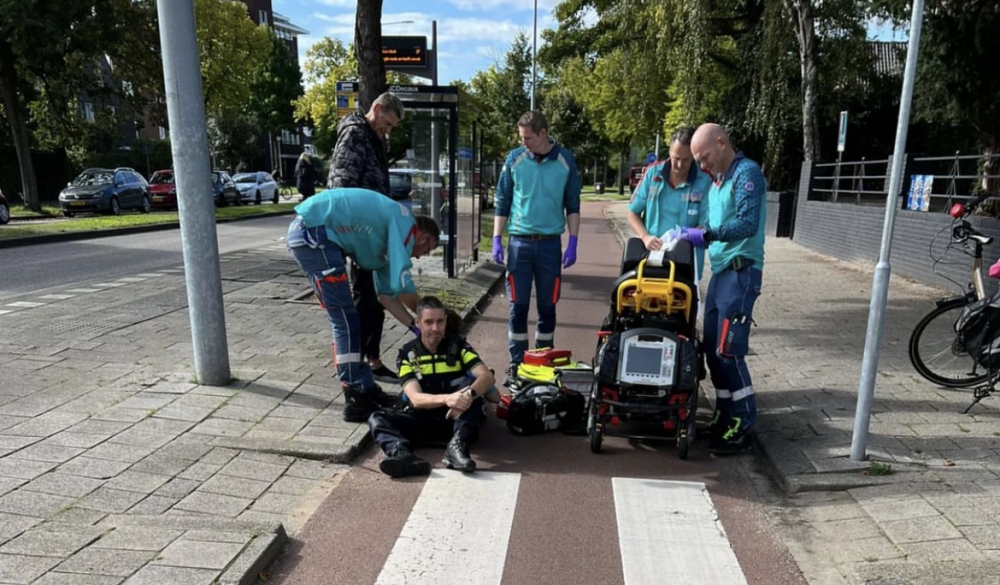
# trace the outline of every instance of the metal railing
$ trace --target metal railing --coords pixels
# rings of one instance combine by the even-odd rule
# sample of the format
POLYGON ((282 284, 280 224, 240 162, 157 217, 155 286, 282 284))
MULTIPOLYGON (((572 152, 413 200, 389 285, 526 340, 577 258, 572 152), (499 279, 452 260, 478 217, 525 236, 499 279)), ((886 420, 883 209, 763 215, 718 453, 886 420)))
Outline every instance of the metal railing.
MULTIPOLYGON (((901 189, 903 195, 907 194, 915 177, 928 178, 927 184, 932 185, 925 193, 929 198, 927 211, 947 211, 956 202, 968 199, 991 183, 1000 182, 1000 153, 988 155, 962 155, 957 151, 953 156, 925 157, 907 157, 901 189)), ((859 161, 848 161, 814 164, 808 199, 812 201, 825 201, 861 205, 884 205, 889 181, 891 158, 871 160, 863 159, 859 161)))

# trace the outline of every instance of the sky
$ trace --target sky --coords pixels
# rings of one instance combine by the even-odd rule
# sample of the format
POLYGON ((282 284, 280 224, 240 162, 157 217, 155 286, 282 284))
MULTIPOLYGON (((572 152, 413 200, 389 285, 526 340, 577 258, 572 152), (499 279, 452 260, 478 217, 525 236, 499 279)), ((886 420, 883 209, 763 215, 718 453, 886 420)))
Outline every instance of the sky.
MULTIPOLYGON (((442 86, 454 80, 469 81, 475 73, 501 61, 519 31, 531 38, 535 0, 384 0, 382 14, 383 36, 426 36, 431 47, 432 21, 437 20, 439 82, 442 86)), ((305 53, 312 44, 325 37, 339 38, 345 45, 353 43, 356 0, 272 0, 273 10, 287 17, 296 25, 310 32, 299 37, 300 63, 305 61, 305 53)), ((538 31, 556 26, 552 11, 559 0, 538 0, 538 31)))
MULTIPOLYGON (((382 14, 383 36, 426 36, 431 47, 432 21, 437 21, 439 83, 444 86, 454 80, 469 81, 475 73, 501 61, 519 31, 531 37, 535 0, 384 0, 382 14)), ((288 17, 294 24, 310 32, 299 37, 300 63, 304 62, 306 51, 316 42, 325 37, 339 38, 346 45, 353 43, 356 0, 272 0, 273 10, 288 17)), ((873 21, 869 24, 869 36, 881 40, 906 41, 906 32, 885 23, 873 21)), ((539 41, 541 31, 547 28, 556 28, 557 24, 552 12, 559 0, 537 0, 539 41)))

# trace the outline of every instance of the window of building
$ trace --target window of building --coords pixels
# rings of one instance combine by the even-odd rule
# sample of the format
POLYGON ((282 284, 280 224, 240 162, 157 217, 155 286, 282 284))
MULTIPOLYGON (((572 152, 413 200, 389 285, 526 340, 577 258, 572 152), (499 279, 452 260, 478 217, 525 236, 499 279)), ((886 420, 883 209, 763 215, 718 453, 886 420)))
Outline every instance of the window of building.
POLYGON ((95 121, 95 117, 93 104, 89 102, 84 102, 81 104, 82 110, 82 114, 84 118, 87 122, 94 123, 95 121))
POLYGON ((159 139, 166 139, 167 135, 167 129, 162 126, 158 126, 158 131, 159 139))

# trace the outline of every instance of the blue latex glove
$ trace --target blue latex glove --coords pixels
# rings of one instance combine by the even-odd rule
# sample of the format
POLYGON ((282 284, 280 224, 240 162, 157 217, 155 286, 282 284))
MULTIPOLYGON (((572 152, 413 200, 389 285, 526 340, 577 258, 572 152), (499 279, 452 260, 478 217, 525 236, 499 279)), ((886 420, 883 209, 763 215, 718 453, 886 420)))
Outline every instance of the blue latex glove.
POLYGON ((708 245, 704 238, 705 230, 701 228, 684 228, 682 233, 681 238, 690 241, 692 245, 698 248, 704 248, 708 245))
POLYGON ((568 245, 564 253, 562 263, 563 269, 568 268, 575 264, 577 257, 577 247, 578 237, 571 235, 569 237, 568 245))
POLYGON ((504 264, 504 253, 501 236, 493 236, 492 260, 497 264, 502 265, 504 264))

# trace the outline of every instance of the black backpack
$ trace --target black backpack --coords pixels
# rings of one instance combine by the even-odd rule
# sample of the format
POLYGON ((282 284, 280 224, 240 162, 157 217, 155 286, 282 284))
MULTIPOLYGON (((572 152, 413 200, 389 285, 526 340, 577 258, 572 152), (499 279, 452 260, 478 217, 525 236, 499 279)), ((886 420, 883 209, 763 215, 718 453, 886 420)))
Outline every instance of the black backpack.
POLYGON ((977 301, 966 306, 963 310, 955 325, 956 333, 961 334, 966 350, 978 363, 992 372, 1000 370, 1000 291, 988 298, 977 301))
POLYGON ((559 429, 565 433, 576 434, 584 418, 585 398, 578 393, 566 390, 554 384, 544 383, 532 383, 523 387, 511 399, 506 416, 506 423, 509 430, 517 435, 531 435, 559 429))

